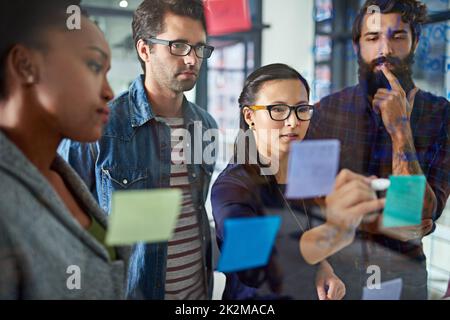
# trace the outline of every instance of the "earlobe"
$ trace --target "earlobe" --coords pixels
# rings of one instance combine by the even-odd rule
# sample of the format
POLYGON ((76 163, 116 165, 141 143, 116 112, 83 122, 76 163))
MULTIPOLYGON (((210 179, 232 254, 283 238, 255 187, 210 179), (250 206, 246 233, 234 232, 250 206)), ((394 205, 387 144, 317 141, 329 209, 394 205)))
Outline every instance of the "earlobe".
POLYGON ((353 49, 355 54, 358 55, 359 53, 359 45, 354 42, 352 43, 353 49))
POLYGON ((244 119, 248 126, 252 129, 254 126, 254 111, 250 109, 247 107, 246 107, 242 110, 244 118, 244 119))

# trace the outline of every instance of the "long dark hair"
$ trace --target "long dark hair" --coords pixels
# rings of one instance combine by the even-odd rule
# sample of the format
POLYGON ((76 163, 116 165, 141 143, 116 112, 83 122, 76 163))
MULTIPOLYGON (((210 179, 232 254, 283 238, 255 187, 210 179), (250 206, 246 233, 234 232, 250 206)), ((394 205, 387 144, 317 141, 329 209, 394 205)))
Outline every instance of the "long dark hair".
POLYGON ((243 112, 243 108, 254 104, 260 89, 265 82, 276 80, 283 80, 298 79, 304 86, 307 92, 308 98, 309 100, 310 92, 310 86, 304 77, 297 71, 291 67, 285 64, 278 63, 264 66, 256 70, 248 76, 246 80, 238 101, 239 102, 240 122, 240 131, 235 143, 234 150, 234 156, 233 158, 236 164, 238 160, 238 144, 242 143, 246 144, 245 148, 246 152, 245 157, 245 163, 249 164, 249 155, 247 151, 253 146, 255 146, 253 135, 245 135, 249 127, 245 120, 243 112))

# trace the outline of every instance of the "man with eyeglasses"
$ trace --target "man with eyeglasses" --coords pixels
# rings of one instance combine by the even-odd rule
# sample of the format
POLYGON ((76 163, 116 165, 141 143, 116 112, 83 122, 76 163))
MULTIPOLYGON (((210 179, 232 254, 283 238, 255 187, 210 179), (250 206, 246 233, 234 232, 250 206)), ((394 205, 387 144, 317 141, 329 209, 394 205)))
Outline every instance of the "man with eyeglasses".
MULTIPOLYGON (((195 131, 200 130, 201 138, 206 130, 217 128, 216 122, 207 112, 185 98, 184 92, 192 89, 196 84, 203 61, 212 55, 214 48, 206 44, 206 26, 202 0, 144 0, 135 12, 132 25, 134 42, 144 74, 138 77, 131 85, 128 91, 122 94, 110 103, 110 120, 100 141, 92 145, 78 144, 66 141, 60 148, 60 152, 83 178, 108 215, 111 211, 111 199, 113 191, 162 188, 177 188, 183 191, 182 208, 172 237, 169 241, 155 244, 136 243, 129 268, 128 297, 132 299, 166 299, 173 300, 196 299, 210 299, 212 295, 212 252, 210 227, 204 204, 208 193, 210 181, 214 168, 214 161, 205 161, 202 156, 204 148, 203 141, 190 140, 180 144, 180 129, 186 129, 187 136, 196 137, 195 131), (201 152, 197 157, 188 151, 201 152)), ((152 215, 166 213, 153 211, 152 215)))

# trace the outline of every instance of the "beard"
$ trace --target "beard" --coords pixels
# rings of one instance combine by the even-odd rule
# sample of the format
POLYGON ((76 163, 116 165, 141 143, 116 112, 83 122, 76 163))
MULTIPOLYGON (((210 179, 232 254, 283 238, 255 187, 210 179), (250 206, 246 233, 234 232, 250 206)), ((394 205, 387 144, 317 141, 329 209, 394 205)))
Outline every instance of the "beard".
POLYGON ((196 80, 181 80, 173 79, 170 83, 169 88, 173 91, 179 93, 181 93, 192 90, 196 84, 196 80))
POLYGON ((358 60, 359 68, 358 72, 359 82, 369 97, 373 97, 379 89, 383 88, 386 89, 391 89, 389 82, 381 70, 375 70, 376 67, 384 63, 389 64, 394 68, 391 71, 398 80, 405 93, 408 94, 415 86, 412 77, 412 67, 414 63, 414 54, 412 51, 406 58, 402 59, 388 55, 376 59, 369 63, 366 63, 362 58, 360 53, 358 53, 358 60))
POLYGON ((150 66, 151 76, 161 87, 166 88, 176 93, 182 93, 191 90, 196 84, 200 70, 200 66, 188 66, 180 67, 180 66, 172 68, 170 66, 166 61, 155 56, 154 61, 150 66), (193 72, 198 76, 193 78, 180 79, 179 76, 182 72, 193 72))

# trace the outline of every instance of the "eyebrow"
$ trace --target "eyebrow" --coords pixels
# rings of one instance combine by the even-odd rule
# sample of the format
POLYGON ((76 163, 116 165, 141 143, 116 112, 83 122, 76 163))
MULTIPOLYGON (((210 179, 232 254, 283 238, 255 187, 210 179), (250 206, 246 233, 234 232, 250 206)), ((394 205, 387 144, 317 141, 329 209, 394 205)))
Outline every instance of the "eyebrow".
POLYGON ((108 60, 109 56, 108 54, 101 49, 95 46, 89 46, 88 49, 95 51, 99 53, 100 53, 104 60, 108 60))
MULTIPOLYGON (((391 35, 402 34, 408 34, 408 32, 406 30, 402 29, 401 30, 397 30, 390 32, 391 35)), ((364 34, 364 37, 369 36, 376 36, 380 34, 382 32, 378 32, 370 31, 364 34)))
MULTIPOLYGON (((188 44, 189 44, 189 41, 185 39, 176 39, 171 42, 182 42, 188 44)), ((206 45, 206 43, 202 41, 198 42, 194 45, 206 45)))
POLYGON ((391 33, 392 35, 403 34, 407 34, 409 33, 405 30, 398 30, 394 31, 391 33))
MULTIPOLYGON (((289 105, 286 102, 280 101, 276 101, 271 104, 273 105, 282 104, 289 105)), ((299 102, 294 105, 306 104, 310 104, 309 103, 308 101, 303 101, 303 100, 299 102)))

